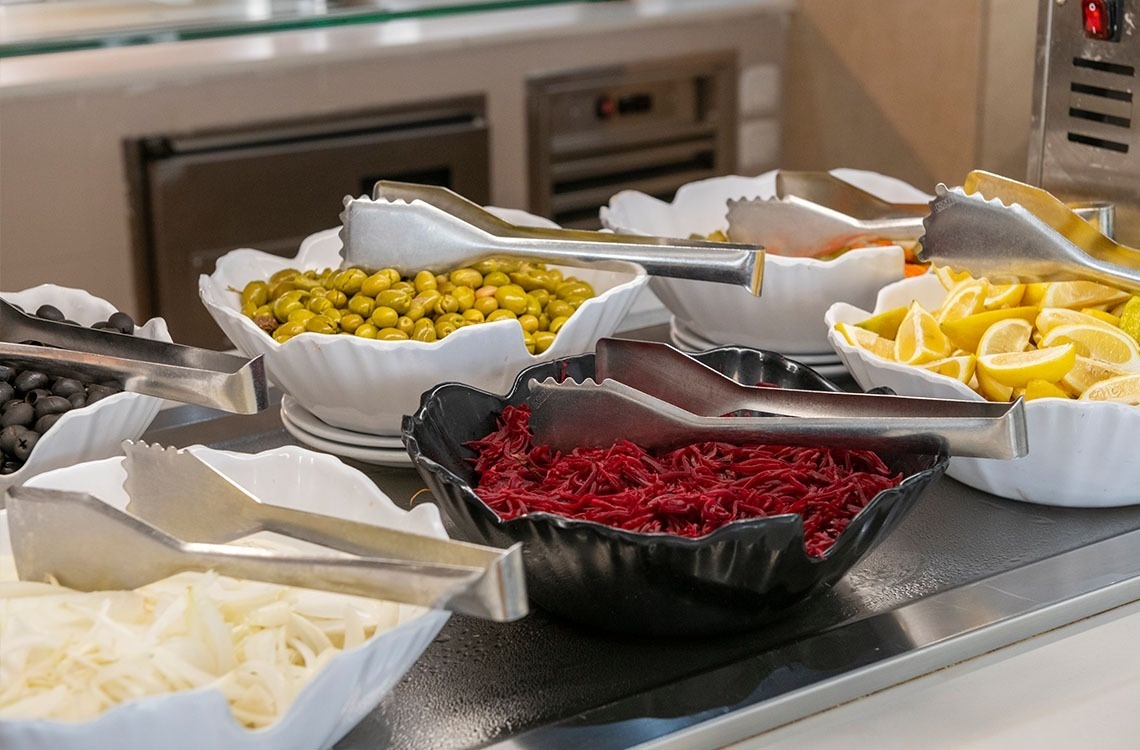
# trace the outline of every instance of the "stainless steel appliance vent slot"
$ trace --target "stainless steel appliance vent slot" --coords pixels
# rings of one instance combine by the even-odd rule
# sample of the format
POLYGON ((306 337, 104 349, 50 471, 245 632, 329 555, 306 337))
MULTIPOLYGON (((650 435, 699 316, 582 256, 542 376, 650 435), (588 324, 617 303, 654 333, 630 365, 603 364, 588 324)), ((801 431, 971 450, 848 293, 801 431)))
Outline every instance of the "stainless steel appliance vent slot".
POLYGON ((568 227, 594 229, 599 227, 598 210, 614 193, 630 188, 670 201, 678 188, 689 182, 731 172, 735 167, 737 116, 737 66, 735 53, 726 53, 540 75, 528 81, 528 141, 530 153, 530 210, 568 227))
POLYGON ((1116 63, 1076 56, 1073 60, 1073 78, 1069 85, 1070 92, 1068 141, 1120 153, 1129 153, 1128 132, 1122 132, 1116 138, 1110 135, 1112 127, 1127 131, 1132 127, 1132 87, 1135 75, 1135 67, 1116 63), (1085 76, 1085 80, 1077 80, 1086 71, 1093 71, 1085 76))

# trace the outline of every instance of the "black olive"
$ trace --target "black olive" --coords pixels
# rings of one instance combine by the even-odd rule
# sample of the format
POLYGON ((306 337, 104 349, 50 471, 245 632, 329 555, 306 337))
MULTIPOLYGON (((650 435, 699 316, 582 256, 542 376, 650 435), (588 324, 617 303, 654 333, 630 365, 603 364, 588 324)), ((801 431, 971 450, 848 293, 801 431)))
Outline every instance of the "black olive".
POLYGON ((24 394, 37 388, 42 388, 47 387, 50 383, 50 378, 44 373, 31 370, 25 370, 17 374, 13 383, 18 394, 24 394))
POLYGON ((24 394, 24 401, 34 406, 42 398, 53 395, 47 388, 40 387, 29 391, 24 394))
POLYGON ((10 383, 0 380, 0 405, 14 398, 15 394, 15 389, 10 383))
POLYGON ((6 475, 14 473, 21 468, 22 464, 15 461, 5 461, 0 464, 0 476, 6 475))
POLYGON ((0 427, 7 427, 13 425, 22 425, 29 428, 35 419, 35 408, 30 404, 24 402, 13 406, 4 411, 0 416, 0 427))
POLYGON ((16 441, 19 435, 27 431, 27 427, 20 425, 11 425, 0 429, 0 452, 10 457, 14 455, 16 441))
POLYGON ((108 325, 112 328, 117 330, 122 333, 127 334, 133 334, 135 327, 135 323, 132 317, 128 314, 120 311, 112 314, 107 320, 108 325))
POLYGON ((87 405, 87 395, 85 390, 71 394, 67 397, 73 408, 81 408, 87 405))
POLYGON ((0 381, 6 382, 10 382, 13 378, 15 374, 15 368, 8 365, 0 364, 0 381))
POLYGON ((39 433, 28 429, 26 432, 22 433, 17 437, 13 455, 17 460, 25 462, 31 453, 40 437, 39 433))
MULTIPOLYGON (((36 400, 34 407, 37 420, 38 419, 47 415, 61 414, 72 409, 70 401, 65 397, 53 395, 47 395, 36 400)), ((44 430, 36 430, 40 433, 44 430)))
POLYGON ((18 398, 14 398, 6 401, 0 406, 0 414, 4 413, 10 408, 15 405, 20 403, 24 403, 23 399, 18 398))
POLYGON ((113 327, 106 321, 97 321, 90 326, 92 329, 101 330, 111 329, 113 327))
POLYGON ((41 435, 45 433, 63 416, 63 412, 44 414, 37 419, 32 429, 41 435))
POLYGON ((69 397, 75 393, 80 393, 85 391, 85 385, 75 378, 61 377, 56 379, 51 388, 51 393, 58 396, 69 397))
POLYGON ((87 404, 91 404, 109 396, 114 395, 119 392, 117 389, 100 384, 94 383, 87 386, 87 404))
POLYGON ((54 321, 63 321, 66 317, 60 309, 50 304, 43 304, 36 311, 35 316, 44 319, 54 321))

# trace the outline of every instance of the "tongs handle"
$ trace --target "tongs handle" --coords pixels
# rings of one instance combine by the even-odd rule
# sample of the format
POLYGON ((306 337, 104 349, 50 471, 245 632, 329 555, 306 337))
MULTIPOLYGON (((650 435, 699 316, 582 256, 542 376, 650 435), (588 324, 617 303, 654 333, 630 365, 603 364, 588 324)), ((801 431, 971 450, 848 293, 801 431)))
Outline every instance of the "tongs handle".
POLYGON ((948 452, 952 455, 1006 459, 1024 456, 1028 452, 1022 400, 1010 404, 1005 415, 995 419, 948 417, 876 417, 872 418, 820 417, 709 417, 696 415, 616 381, 575 383, 547 381, 530 383, 531 425, 535 442, 565 452, 577 447, 605 447, 623 438, 649 449, 668 449, 700 441, 746 442, 929 453, 948 452))
POLYGON ((105 330, 98 330, 34 317, 25 313, 7 301, 0 299, 0 358, 25 367, 34 367, 57 374, 80 375, 119 382, 124 390, 241 414, 254 414, 268 406, 267 382, 261 356, 250 359, 219 352, 105 330))
MULTIPOLYGON (((7 507, 17 570, 22 580, 45 580, 53 575, 62 585, 81 590, 131 589, 185 570, 214 570, 228 576, 376 598, 428 607, 466 611, 464 594, 483 575, 481 567, 374 557, 306 555, 260 549, 180 541, 155 527, 85 493, 27 487, 10 488, 7 507), (82 545, 61 543, 59 529, 83 530, 86 542, 82 545)), ((466 613, 497 620, 513 620, 526 614, 525 596, 521 611, 472 611, 466 613)), ((521 555, 521 544, 503 553, 521 555)))
POLYGON ((742 410, 747 410, 792 417, 843 417, 876 418, 905 416, 916 418, 963 418, 986 419, 1004 417, 1010 404, 973 401, 837 391, 810 390, 743 384, 666 343, 630 339, 604 338, 596 343, 595 378, 599 381, 612 379, 699 416, 720 416, 742 410))
POLYGON ((376 187, 377 201, 348 199, 342 217, 343 258, 347 263, 368 266, 387 265, 403 273, 419 268, 435 269, 492 255, 507 255, 576 266, 588 266, 608 262, 633 263, 641 266, 650 275, 691 279, 740 285, 758 296, 762 282, 764 252, 758 245, 629 235, 571 229, 517 226, 505 221, 447 189, 433 186, 381 181, 376 187))

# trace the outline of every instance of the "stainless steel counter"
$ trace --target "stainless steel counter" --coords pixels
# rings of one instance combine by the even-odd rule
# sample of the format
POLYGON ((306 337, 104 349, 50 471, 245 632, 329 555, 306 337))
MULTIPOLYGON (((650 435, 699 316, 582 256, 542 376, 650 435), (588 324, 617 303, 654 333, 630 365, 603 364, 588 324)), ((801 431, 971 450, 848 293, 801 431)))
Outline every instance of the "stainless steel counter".
MULTIPOLYGON (((621 637, 584 630, 537 611, 517 623, 495 624, 454 615, 406 677, 375 711, 337 745, 340 750, 386 747, 401 748, 625 748, 643 743, 670 748, 719 746, 1130 601, 1140 599, 1140 507, 1082 510, 1039 506, 999 499, 944 478, 924 497, 897 530, 832 589, 804 603, 779 622, 746 634, 701 639, 667 640, 621 637)), ((274 408, 252 417, 223 416, 186 406, 163 412, 143 439, 178 446, 201 443, 220 448, 254 452, 292 443, 274 408)), ((401 506, 430 500, 416 493, 424 486, 414 470, 378 467, 347 461, 366 473, 401 506)))

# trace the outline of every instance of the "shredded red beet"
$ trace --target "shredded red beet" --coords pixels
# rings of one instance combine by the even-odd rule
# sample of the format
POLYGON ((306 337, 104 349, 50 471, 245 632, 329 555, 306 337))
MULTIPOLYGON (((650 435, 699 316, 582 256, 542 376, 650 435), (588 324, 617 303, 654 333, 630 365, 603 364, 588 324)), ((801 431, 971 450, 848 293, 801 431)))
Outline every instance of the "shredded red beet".
POLYGON ((477 493, 501 518, 509 519, 537 511, 591 521, 636 532, 662 532, 688 537, 701 537, 734 520, 798 513, 803 519, 807 554, 821 557, 853 518, 881 490, 898 485, 903 475, 892 473, 876 453, 865 450, 704 442, 654 454, 626 440, 607 448, 578 448, 563 454, 544 446, 535 446, 529 426, 530 408, 525 405, 505 407, 495 432, 467 444, 476 451, 477 493))

